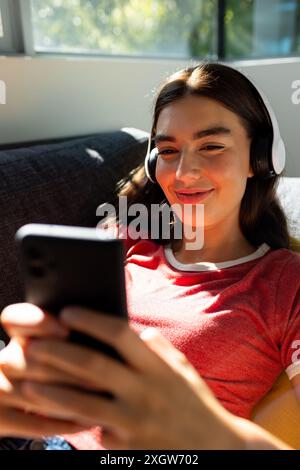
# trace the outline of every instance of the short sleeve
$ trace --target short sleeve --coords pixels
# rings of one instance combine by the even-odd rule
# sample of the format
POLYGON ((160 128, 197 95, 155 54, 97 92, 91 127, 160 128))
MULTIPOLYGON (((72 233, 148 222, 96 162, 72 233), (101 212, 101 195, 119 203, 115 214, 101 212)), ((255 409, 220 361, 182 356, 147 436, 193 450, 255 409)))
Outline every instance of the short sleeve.
POLYGON ((282 336, 280 348, 282 364, 290 380, 300 373, 300 255, 293 253, 291 259, 284 267, 278 285, 278 290, 276 298, 276 307, 280 329, 282 333, 282 336))

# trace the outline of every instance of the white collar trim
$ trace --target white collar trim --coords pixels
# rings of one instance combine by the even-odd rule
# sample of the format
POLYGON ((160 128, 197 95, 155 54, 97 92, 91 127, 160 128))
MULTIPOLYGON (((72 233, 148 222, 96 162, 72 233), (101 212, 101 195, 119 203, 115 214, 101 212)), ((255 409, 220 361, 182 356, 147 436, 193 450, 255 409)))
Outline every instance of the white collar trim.
POLYGON ((181 263, 176 259, 170 246, 165 246, 164 251, 166 258, 170 264, 172 266, 178 270, 183 271, 211 271, 230 267, 254 260, 261 257, 270 250, 270 246, 266 243, 262 243, 255 252, 247 256, 232 260, 220 263, 203 262, 199 262, 190 264, 185 264, 181 263))

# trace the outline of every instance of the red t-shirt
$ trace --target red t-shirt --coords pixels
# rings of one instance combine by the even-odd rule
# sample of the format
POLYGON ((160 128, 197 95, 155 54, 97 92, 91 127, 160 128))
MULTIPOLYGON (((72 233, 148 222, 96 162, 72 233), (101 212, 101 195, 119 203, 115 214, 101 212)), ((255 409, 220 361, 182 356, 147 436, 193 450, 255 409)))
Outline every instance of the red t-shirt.
MULTIPOLYGON (((139 240, 127 252, 125 267, 128 308, 130 326, 138 333, 149 326, 157 328, 177 349, 183 352, 199 373, 225 408, 238 416, 250 418, 253 407, 267 394, 281 372, 285 368, 290 378, 300 373, 300 255, 286 249, 271 250, 267 244, 262 244, 253 255, 224 263, 198 263, 191 265, 181 265, 175 258, 171 250, 148 240, 139 240)), ((95 428, 89 431, 66 437, 78 449, 101 449, 101 428, 95 428)))

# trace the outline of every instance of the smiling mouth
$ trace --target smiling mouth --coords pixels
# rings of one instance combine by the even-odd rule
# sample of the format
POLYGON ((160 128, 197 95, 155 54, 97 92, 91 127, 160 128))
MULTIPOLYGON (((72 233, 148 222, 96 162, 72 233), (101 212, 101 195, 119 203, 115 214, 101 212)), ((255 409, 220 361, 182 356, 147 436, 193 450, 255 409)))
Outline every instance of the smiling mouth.
POLYGON ((197 192, 197 191, 191 193, 179 192, 174 191, 177 198, 177 199, 184 203, 198 203, 207 198, 214 190, 214 187, 213 189, 206 191, 197 192))

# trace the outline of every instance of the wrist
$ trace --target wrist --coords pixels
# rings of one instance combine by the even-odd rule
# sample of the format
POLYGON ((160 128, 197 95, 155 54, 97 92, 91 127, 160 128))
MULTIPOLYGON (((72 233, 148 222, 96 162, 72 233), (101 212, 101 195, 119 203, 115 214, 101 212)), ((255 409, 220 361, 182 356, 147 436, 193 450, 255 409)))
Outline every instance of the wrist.
POLYGON ((233 431, 237 438, 237 442, 240 442, 240 449, 247 450, 292 450, 292 448, 278 438, 254 423, 248 420, 239 417, 233 416, 232 425, 233 431))
POLYGON ((243 429, 242 431, 237 421, 239 418, 226 411, 219 417, 220 422, 219 425, 220 433, 218 446, 219 450, 247 450, 247 444, 245 438, 245 433, 243 429))

